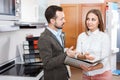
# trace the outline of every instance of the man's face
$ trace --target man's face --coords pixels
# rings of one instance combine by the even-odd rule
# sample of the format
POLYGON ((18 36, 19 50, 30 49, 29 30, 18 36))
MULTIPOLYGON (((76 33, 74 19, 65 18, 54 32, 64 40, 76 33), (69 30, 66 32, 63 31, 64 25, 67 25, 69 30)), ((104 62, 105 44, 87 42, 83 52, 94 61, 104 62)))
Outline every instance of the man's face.
POLYGON ((62 29, 65 22, 64 16, 65 18, 64 12, 60 11, 57 11, 56 14, 56 18, 54 24, 55 28, 60 29, 62 29))

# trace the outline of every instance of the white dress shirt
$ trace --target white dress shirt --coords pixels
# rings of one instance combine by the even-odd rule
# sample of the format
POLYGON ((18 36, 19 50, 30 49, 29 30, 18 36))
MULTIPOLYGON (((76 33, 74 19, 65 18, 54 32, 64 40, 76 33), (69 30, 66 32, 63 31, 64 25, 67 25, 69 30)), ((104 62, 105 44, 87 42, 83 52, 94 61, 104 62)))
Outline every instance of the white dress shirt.
POLYGON ((77 42, 76 51, 84 54, 85 52, 89 52, 91 56, 92 55, 95 59, 99 59, 103 58, 105 59, 100 62, 103 63, 104 67, 103 65, 103 68, 87 72, 84 73, 89 76, 93 76, 97 74, 100 74, 108 70, 110 70, 111 66, 110 68, 110 61, 108 56, 109 56, 111 52, 110 51, 110 39, 107 33, 105 33, 98 30, 100 29, 95 30, 97 31, 92 32, 88 31, 88 35, 87 36, 85 32, 84 32, 78 36, 77 42))

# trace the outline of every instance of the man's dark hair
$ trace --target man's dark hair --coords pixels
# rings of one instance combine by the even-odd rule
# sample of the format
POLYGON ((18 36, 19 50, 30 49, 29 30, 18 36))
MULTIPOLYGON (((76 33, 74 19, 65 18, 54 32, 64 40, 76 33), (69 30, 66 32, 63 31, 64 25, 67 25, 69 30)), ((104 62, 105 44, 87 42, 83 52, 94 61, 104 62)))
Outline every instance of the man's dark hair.
POLYGON ((56 18, 57 17, 56 14, 57 11, 63 11, 62 7, 54 5, 52 5, 48 7, 45 12, 45 16, 48 23, 50 23, 50 19, 52 18, 56 18))

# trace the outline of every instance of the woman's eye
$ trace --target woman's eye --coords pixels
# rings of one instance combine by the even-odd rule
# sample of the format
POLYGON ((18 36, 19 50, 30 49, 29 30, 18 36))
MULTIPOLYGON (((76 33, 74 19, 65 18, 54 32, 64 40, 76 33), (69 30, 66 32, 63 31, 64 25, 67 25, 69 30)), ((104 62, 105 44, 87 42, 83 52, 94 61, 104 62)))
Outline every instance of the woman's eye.
POLYGON ((92 21, 95 21, 94 17, 93 19, 92 17, 92 21))
POLYGON ((89 20, 89 18, 85 19, 88 20, 89 20))

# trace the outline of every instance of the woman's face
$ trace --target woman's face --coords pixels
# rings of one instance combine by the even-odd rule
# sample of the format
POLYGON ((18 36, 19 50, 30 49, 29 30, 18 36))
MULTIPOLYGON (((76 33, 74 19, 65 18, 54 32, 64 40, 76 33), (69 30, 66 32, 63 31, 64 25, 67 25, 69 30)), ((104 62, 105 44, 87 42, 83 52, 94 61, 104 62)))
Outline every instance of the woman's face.
POLYGON ((87 20, 86 21, 88 29, 93 32, 94 31, 97 29, 98 29, 99 22, 98 17, 99 16, 97 16, 93 13, 89 13, 87 17, 87 20))

